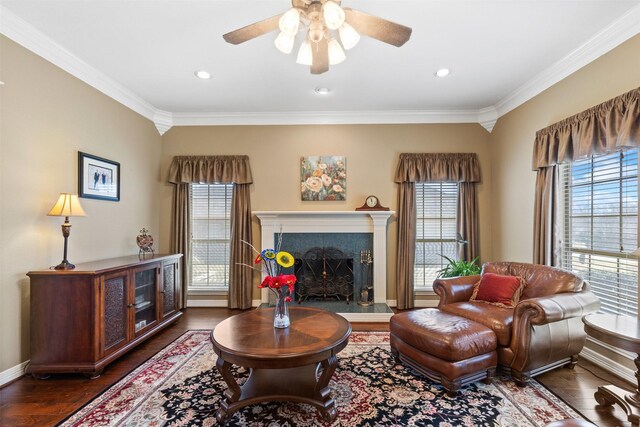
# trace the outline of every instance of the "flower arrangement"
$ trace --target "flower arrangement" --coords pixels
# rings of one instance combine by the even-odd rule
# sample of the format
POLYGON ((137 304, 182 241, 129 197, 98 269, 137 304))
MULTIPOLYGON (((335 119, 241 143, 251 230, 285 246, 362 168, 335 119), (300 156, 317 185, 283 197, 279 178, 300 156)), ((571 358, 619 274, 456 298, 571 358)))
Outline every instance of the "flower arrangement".
POLYGON ((257 255, 252 266, 246 265, 257 271, 264 271, 266 275, 258 288, 267 288, 274 293, 276 300, 274 326, 279 327, 289 327, 288 309, 286 303, 292 301, 292 297, 296 280, 296 276, 291 274, 283 274, 283 269, 289 268, 293 266, 295 261, 294 257, 288 252, 280 250, 282 238, 280 234, 278 241, 277 250, 271 249, 266 249, 259 251, 252 245, 244 240, 243 242, 251 247, 257 255))
POLYGON ((262 264, 267 274, 258 288, 267 288, 274 292, 277 297, 283 296, 283 294, 288 292, 289 295, 284 295, 284 302, 291 302, 291 295, 293 295, 296 276, 289 274, 282 274, 282 269, 291 267, 294 263, 294 259, 292 255, 285 251, 275 251, 272 249, 265 249, 257 255, 254 261, 254 265, 262 264))

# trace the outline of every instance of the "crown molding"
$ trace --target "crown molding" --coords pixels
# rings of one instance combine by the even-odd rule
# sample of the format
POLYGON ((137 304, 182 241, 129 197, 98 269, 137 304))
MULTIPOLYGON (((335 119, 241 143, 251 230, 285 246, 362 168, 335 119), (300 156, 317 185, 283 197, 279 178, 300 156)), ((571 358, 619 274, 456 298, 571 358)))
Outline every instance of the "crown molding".
POLYGON ((162 112, 146 101, 95 68, 85 62, 38 30, 34 27, 17 16, 4 7, 0 5, 0 32, 10 39, 96 89, 118 102, 146 118, 153 121, 154 115, 162 112))
POLYGON ((460 111, 425 111, 397 110, 395 111, 344 111, 266 112, 226 113, 172 113, 174 126, 244 125, 301 125, 324 124, 409 124, 432 123, 479 123, 479 112, 474 110, 460 111))
POLYGON ((173 115, 172 113, 160 110, 156 110, 155 115, 154 113, 152 120, 161 136, 173 126, 173 115))
POLYGON ((489 107, 478 110, 478 123, 486 129, 490 134, 499 116, 497 111, 495 107, 489 107))
POLYGON ((501 117, 580 69, 618 46, 632 37, 640 33, 640 4, 630 10, 619 19, 606 27, 582 45, 560 60, 534 77, 499 101, 494 107, 497 112, 497 116, 501 117))

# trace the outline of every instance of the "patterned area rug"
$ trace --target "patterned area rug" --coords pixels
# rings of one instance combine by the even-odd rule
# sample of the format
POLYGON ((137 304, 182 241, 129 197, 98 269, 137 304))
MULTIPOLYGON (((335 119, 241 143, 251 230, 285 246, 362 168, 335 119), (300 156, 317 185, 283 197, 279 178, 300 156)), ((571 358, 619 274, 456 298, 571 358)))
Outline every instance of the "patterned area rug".
MULTIPOLYGON (((389 334, 385 332, 353 332, 347 347, 339 355, 339 365, 330 384, 338 412, 338 418, 331 424, 323 423, 312 406, 277 402, 249 406, 234 414, 227 424, 231 426, 432 426, 543 426, 550 421, 582 417, 534 380, 526 387, 520 388, 507 378, 494 379, 491 385, 476 383, 467 387, 455 398, 448 398, 442 388, 410 369, 396 363, 389 352, 389 334)), ((226 386, 214 367, 216 358, 209 340, 210 331, 189 331, 175 341, 64 422, 61 426, 211 426, 216 425, 214 414, 220 403, 226 386)), ((243 369, 236 369, 235 374, 240 378, 246 378, 248 373, 243 369)))

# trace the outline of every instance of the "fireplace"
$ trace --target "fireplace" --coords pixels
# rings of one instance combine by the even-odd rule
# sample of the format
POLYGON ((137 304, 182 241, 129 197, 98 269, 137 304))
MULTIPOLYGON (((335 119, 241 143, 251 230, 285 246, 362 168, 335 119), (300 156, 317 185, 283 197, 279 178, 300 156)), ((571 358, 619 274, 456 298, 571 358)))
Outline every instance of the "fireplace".
MULTIPOLYGON (((364 281, 358 276, 363 274, 360 267, 360 252, 367 249, 371 255, 371 270, 368 274, 368 288, 373 294, 371 312, 361 313, 337 312, 351 321, 388 321, 392 313, 387 310, 387 222, 394 212, 390 211, 259 211, 254 213, 261 223, 261 248, 275 248, 279 234, 283 236, 282 248, 290 252, 296 257, 300 257, 296 249, 288 239, 288 235, 297 235, 298 239, 322 236, 320 242, 300 249, 308 250, 312 247, 335 247, 343 252, 357 264, 354 270, 354 295, 358 295, 358 285, 364 281), (384 314, 377 309, 380 305, 386 307, 384 314), (359 243, 357 239, 366 239, 369 243, 359 243)), ((263 289, 261 303, 269 303, 268 290, 263 289)), ((353 309, 357 304, 349 304, 337 303, 342 307, 353 309)), ((349 301, 358 300, 352 296, 349 301)))

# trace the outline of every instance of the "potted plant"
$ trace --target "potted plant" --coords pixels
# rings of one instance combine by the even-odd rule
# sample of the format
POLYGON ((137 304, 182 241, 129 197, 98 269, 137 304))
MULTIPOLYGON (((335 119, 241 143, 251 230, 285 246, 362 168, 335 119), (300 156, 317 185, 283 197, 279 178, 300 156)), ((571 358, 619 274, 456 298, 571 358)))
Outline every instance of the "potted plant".
POLYGON ((438 278, 444 278, 475 275, 480 274, 481 270, 481 267, 475 264, 479 258, 479 256, 469 262, 462 260, 454 260, 446 256, 442 255, 440 256, 448 261, 448 264, 438 272, 438 278))

